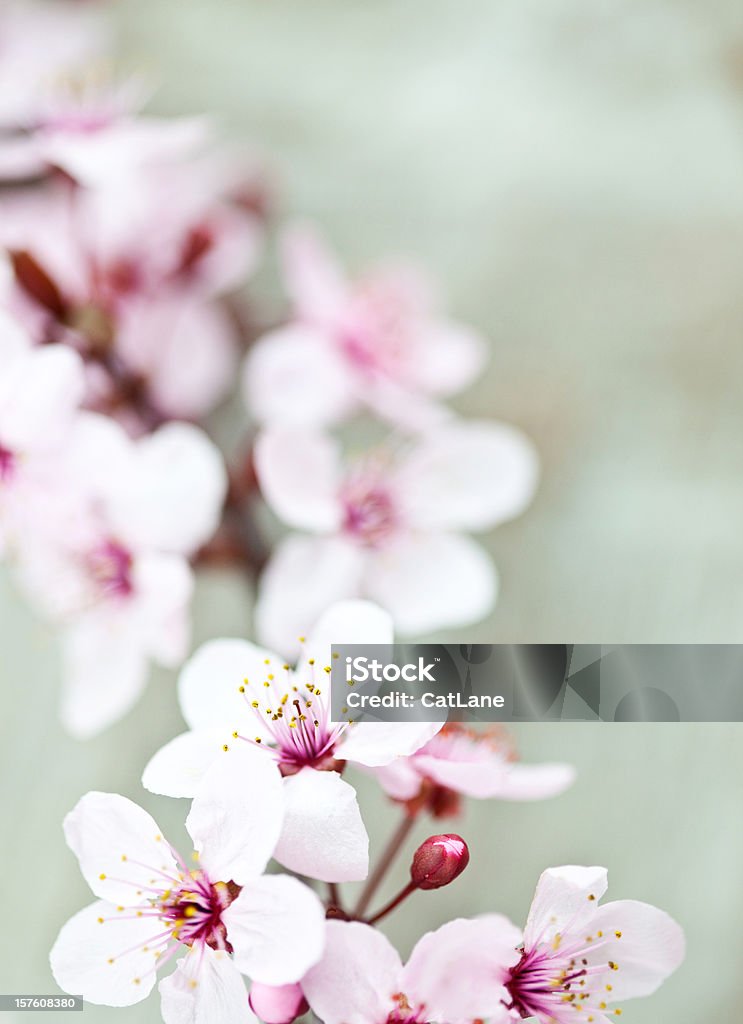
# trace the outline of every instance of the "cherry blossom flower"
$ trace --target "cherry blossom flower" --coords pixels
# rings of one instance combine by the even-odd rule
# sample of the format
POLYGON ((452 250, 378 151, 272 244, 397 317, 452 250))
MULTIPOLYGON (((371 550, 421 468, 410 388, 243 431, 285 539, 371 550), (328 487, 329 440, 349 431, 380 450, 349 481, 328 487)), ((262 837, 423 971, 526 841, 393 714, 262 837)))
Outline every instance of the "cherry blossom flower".
POLYGON ((244 397, 250 413, 261 423, 326 424, 341 420, 362 405, 396 422, 425 423, 444 414, 434 401, 462 390, 476 377, 485 360, 485 345, 473 331, 438 316, 430 289, 419 273, 408 267, 381 267, 355 283, 349 281, 317 234, 309 228, 296 228, 286 233, 283 248, 285 281, 293 309, 293 320, 287 325, 264 336, 251 351, 244 368, 244 397))
POLYGON ((62 717, 67 728, 78 737, 90 736, 123 715, 137 699, 146 681, 150 661, 167 666, 179 665, 187 653, 192 573, 187 559, 212 535, 218 523, 226 488, 226 475, 220 454, 202 431, 189 425, 172 423, 135 442, 113 421, 92 413, 81 413, 72 431, 66 455, 59 465, 56 487, 26 506, 27 536, 20 539, 16 568, 20 582, 36 607, 61 625, 64 666, 62 717), (46 514, 53 502, 54 516, 46 514))
POLYGON ((37 171, 37 161, 21 131, 33 124, 51 83, 58 82, 73 69, 92 62, 107 52, 109 45, 108 34, 101 16, 88 5, 39 2, 32 0, 5 0, 0 9, 0 178, 20 178, 37 171))
POLYGON ((458 813, 462 797, 481 799, 493 798, 505 800, 536 800, 558 795, 571 785, 576 775, 572 766, 563 763, 523 764, 518 761, 511 740, 500 725, 494 725, 483 731, 458 723, 447 723, 442 730, 419 750, 408 757, 397 759, 386 766, 370 769, 390 797, 407 804, 413 811, 424 807, 437 818, 458 813))
MULTIPOLYGON (((143 785, 155 793, 176 797, 192 797, 203 774, 217 757, 229 762, 232 749, 249 745, 278 765, 285 780, 286 818, 274 857, 287 868, 324 881, 347 881, 365 879, 368 869, 368 842, 353 788, 340 777, 345 761, 378 766, 419 748, 441 727, 441 723, 334 723, 330 721, 329 678, 332 642, 392 644, 392 625, 388 615, 367 601, 346 601, 329 608, 317 624, 294 671, 281 658, 247 641, 223 639, 205 643, 183 668, 179 681, 180 707, 190 729, 157 752, 144 770, 143 785)), ((234 762, 234 785, 240 785, 240 761, 234 762)))
POLYGON ((492 1016, 494 1024, 534 1016, 542 1024, 573 1024, 576 1019, 593 1024, 606 1024, 623 1013, 615 1004, 628 999, 652 994, 681 963, 686 952, 683 930, 668 914, 643 902, 624 900, 598 905, 608 885, 606 868, 566 866, 546 870, 541 876, 528 917, 518 962, 511 966, 505 985, 508 992, 501 1014, 492 1016))
POLYGON ((268 429, 256 440, 255 463, 261 489, 270 507, 290 526, 315 533, 310 537, 291 535, 277 545, 262 579, 255 615, 259 639, 289 653, 302 623, 312 622, 330 601, 361 595, 379 603, 392 614, 397 632, 408 635, 469 623, 486 616, 496 599, 497 579, 491 560, 481 547, 458 531, 488 529, 519 514, 531 500, 537 479, 537 459, 531 443, 516 429, 492 422, 448 422, 406 446, 386 447, 344 464, 339 443, 324 434, 285 428, 268 429))
POLYGON ((82 362, 75 352, 60 344, 35 349, 21 326, 11 317, 0 308, 0 473, 0 556, 24 522, 26 500, 43 496, 46 481, 56 461, 64 451, 84 389, 84 376, 82 362))
POLYGON ((184 1024, 215 1020, 245 1024, 254 1021, 241 973, 270 986, 296 982, 321 956, 324 939, 324 910, 314 893, 296 879, 282 875, 262 875, 282 826, 283 793, 279 774, 270 762, 246 748, 238 753, 251 787, 233 787, 224 762, 217 763, 205 778, 185 823, 197 853, 191 868, 167 841, 152 816, 122 795, 88 792, 64 821, 65 836, 97 901, 76 914, 63 927, 50 954, 52 972, 60 987, 93 1003, 122 1007, 142 1001, 154 987, 157 971, 178 952, 185 954, 174 972, 159 984, 165 1024, 184 1024))
POLYGON ((302 982, 303 991, 312 1009, 325 1024, 417 1024, 481 1019, 498 1012, 507 996, 505 984, 510 966, 518 960, 519 931, 505 918, 493 914, 471 919, 457 919, 422 937, 404 967, 397 952, 383 934, 363 923, 328 921, 325 952, 319 963, 310 970, 302 982))
POLYGON ((254 268, 260 247, 260 230, 256 217, 231 202, 220 192, 222 175, 207 162, 195 162, 90 190, 59 187, 18 193, 2 202, 0 240, 9 254, 15 278, 8 299, 38 341, 64 341, 79 350, 90 366, 88 403, 104 412, 117 412, 120 401, 151 410, 147 428, 169 417, 200 418, 223 397, 233 381, 237 358, 236 328, 217 298, 236 287, 254 268))

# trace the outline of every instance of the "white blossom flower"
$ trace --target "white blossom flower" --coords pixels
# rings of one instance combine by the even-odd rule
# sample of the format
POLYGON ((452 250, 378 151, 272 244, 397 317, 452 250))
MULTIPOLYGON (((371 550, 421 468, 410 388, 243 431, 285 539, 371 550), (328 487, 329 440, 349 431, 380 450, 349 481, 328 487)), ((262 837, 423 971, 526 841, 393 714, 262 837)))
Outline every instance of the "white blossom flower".
POLYGON ((289 525, 315 536, 290 535, 277 545, 261 580, 255 619, 260 640, 291 654, 297 634, 332 601, 348 597, 367 597, 391 612, 397 633, 409 635, 470 623, 486 615, 496 599, 497 577, 487 552, 460 531, 487 529, 520 514, 532 498, 537 480, 537 458, 532 445, 520 431, 498 423, 455 421, 445 423, 406 446, 384 447, 357 459, 343 460, 340 444, 325 434, 286 428, 266 430, 256 441, 255 458, 260 487, 270 507, 289 525))
POLYGON ((186 657, 189 635, 189 606, 194 581, 188 559, 216 530, 226 489, 226 474, 219 451, 197 427, 178 423, 169 424, 149 436, 133 442, 115 422, 92 413, 79 414, 55 480, 40 505, 27 503, 28 522, 19 546, 16 570, 23 588, 36 607, 61 625, 64 662, 62 716, 65 726, 77 737, 91 736, 124 714, 134 703, 145 685, 150 661, 174 667, 186 657), (54 516, 44 514, 51 502, 54 516))
POLYGON ((174 972, 159 984, 165 1024, 205 1024, 216 1021, 244 1024, 254 1021, 241 973, 270 986, 297 981, 321 956, 324 940, 324 911, 318 898, 301 882, 285 875, 262 875, 280 831, 283 812, 283 792, 279 774, 271 763, 247 748, 234 756, 241 758, 251 787, 235 787, 223 761, 205 776, 186 823, 198 857, 191 868, 167 841, 151 816, 122 795, 88 792, 64 821, 65 835, 97 900, 65 923, 50 954, 52 971, 59 987, 92 1003, 123 1007, 143 1000, 154 987, 157 972, 174 954, 185 953, 174 972))
MULTIPOLYGON (((203 774, 217 757, 232 765, 232 750, 246 746, 257 747, 266 759, 278 764, 284 777, 286 817, 274 856, 285 867, 324 881, 362 880, 368 872, 368 841, 353 788, 340 777, 345 760, 372 766, 386 763, 401 755, 414 752, 441 728, 441 723, 331 723, 329 698, 332 642, 392 644, 392 625, 387 613, 365 601, 346 601, 331 607, 320 619, 294 671, 280 657, 244 640, 219 639, 204 644, 183 668, 179 681, 179 704, 190 729, 157 752, 145 769, 142 783, 153 792, 174 797, 192 797, 203 774)), ((234 760, 234 786, 244 786, 250 781, 241 776, 241 761, 234 760)))

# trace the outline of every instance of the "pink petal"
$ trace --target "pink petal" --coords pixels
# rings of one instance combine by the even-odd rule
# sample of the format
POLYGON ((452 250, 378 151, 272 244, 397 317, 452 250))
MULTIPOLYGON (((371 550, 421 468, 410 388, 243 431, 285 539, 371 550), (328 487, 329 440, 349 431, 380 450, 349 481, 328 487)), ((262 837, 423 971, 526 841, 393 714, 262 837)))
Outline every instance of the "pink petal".
POLYGON ((326 532, 336 530, 341 524, 342 510, 339 498, 341 461, 339 444, 326 435, 312 431, 287 428, 275 428, 264 431, 256 440, 254 452, 256 469, 262 494, 273 511, 288 525, 314 532, 326 532))
POLYGON ((403 972, 402 987, 411 1004, 425 1006, 425 1019, 448 1021, 490 1017, 499 1010, 502 1002, 508 998, 504 985, 508 969, 520 959, 521 932, 508 919, 500 915, 487 915, 471 920, 457 919, 426 935, 417 943, 403 972))
POLYGON ((545 870, 540 877, 529 913, 524 933, 525 944, 527 949, 539 942, 550 942, 558 932, 562 933, 568 925, 572 931, 580 931, 588 922, 592 924, 598 902, 608 887, 607 870, 601 867, 563 866, 545 870))
POLYGON ((315 1014, 326 1024, 385 1024, 393 1005, 393 996, 401 991, 403 969, 398 953, 382 933, 364 923, 327 921, 325 951, 322 959, 303 979, 302 986, 306 997, 315 1014))

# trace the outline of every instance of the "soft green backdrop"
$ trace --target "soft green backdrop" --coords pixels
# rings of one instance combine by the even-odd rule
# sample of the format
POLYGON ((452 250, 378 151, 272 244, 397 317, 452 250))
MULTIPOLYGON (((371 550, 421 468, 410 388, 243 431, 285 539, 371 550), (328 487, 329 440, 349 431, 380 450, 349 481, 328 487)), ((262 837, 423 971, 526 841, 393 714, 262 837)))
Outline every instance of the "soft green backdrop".
MULTIPOLYGON (((496 415, 520 424, 536 439, 545 465, 539 496, 527 515, 487 539, 501 569, 502 595, 491 621, 459 634, 473 640, 611 642, 743 641, 742 297, 739 257, 743 243, 743 16, 733 0, 565 0, 553 5, 530 0, 291 0, 121 0, 112 8, 123 29, 126 64, 151 69, 163 82, 155 104, 165 112, 217 110, 227 131, 260 143, 281 184, 283 210, 321 219, 354 267, 386 254, 419 255, 443 281, 453 311, 481 327, 492 341, 492 363, 486 376, 459 404, 469 414, 496 415)), ((740 976, 743 747, 740 726, 531 726, 517 730, 526 759, 568 758, 578 766, 580 780, 570 793, 544 805, 473 804, 461 826, 474 854, 466 876, 448 890, 417 896, 410 910, 390 920, 389 933, 406 953, 420 933, 454 915, 497 908, 522 921, 538 874, 549 863, 606 863, 613 896, 652 900, 675 915, 688 931, 688 963, 654 998, 626 1005, 624 1019, 635 1024, 738 1020, 743 994, 740 976)), ((137 779, 147 756, 181 728, 170 675, 158 674, 139 708, 102 738, 80 745, 63 736, 55 717, 58 672, 53 638, 30 617, 5 580, 0 581, 0 780, 2 899, 0 992, 52 991, 45 957, 60 924, 89 897, 61 836, 61 817, 88 788, 120 791, 144 803, 175 842, 182 842, 185 805, 143 795, 137 779)), ((252 595, 239 579, 211 574, 200 579, 196 638, 248 632, 252 595)), ((364 814, 377 847, 392 821, 380 796, 362 780, 364 814)), ((86 1022, 160 1020, 156 998, 121 1012, 88 1007, 86 1022)), ((268 302, 272 293, 270 272, 259 285, 268 302)))

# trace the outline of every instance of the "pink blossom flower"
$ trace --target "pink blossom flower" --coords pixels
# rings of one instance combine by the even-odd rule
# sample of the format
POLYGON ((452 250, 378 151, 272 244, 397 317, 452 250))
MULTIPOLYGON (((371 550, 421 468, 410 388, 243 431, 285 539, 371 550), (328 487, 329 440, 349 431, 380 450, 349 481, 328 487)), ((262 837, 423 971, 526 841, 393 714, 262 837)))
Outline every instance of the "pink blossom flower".
POLYGON ((50 954, 52 972, 61 988, 95 1004, 130 1006, 144 999, 154 987, 157 971, 178 952, 185 954, 174 972, 159 984, 165 1024, 212 1020, 243 1024, 254 1021, 241 973, 265 984, 280 985, 296 981, 320 958, 324 940, 324 911, 317 897, 303 883, 284 875, 262 875, 281 829, 283 793, 279 773, 267 760, 246 749, 238 753, 251 786, 235 787, 225 773, 226 763, 217 763, 205 778, 185 823, 198 857, 190 868, 169 843, 149 814, 121 795, 92 792, 83 797, 64 821, 65 836, 97 901, 73 916, 62 929, 50 954))
POLYGON ((367 406, 395 422, 422 423, 442 415, 434 400, 459 392, 475 378, 484 363, 485 345, 473 331, 439 317, 428 286, 419 273, 407 267, 380 268, 354 284, 348 280, 320 238, 309 228, 298 228, 286 234, 283 247, 285 284, 292 304, 293 319, 288 325, 266 335, 257 343, 246 361, 243 380, 245 401, 251 414, 261 423, 326 424, 341 420, 360 406, 367 406))
MULTIPOLYGON (((278 764, 284 779, 286 818, 274 857, 287 868, 324 881, 362 880, 368 872, 368 842, 353 788, 340 777, 345 761, 378 766, 417 749, 441 728, 441 723, 369 724, 333 724, 330 719, 328 675, 332 642, 391 644, 392 624, 385 612, 368 602, 346 601, 331 607, 320 619, 294 672, 281 658, 246 641, 222 639, 204 644, 184 667, 179 680, 180 707, 190 729, 157 752, 145 769, 142 783, 153 792, 174 797, 192 797, 205 770, 218 758, 224 758, 223 747, 232 748, 257 747, 266 759, 278 764)), ((234 761, 234 786, 242 786, 240 761, 234 761)))
POLYGON ((648 904, 628 899, 598 905, 607 887, 607 873, 605 868, 566 866, 546 870, 540 878, 526 924, 518 962, 512 965, 505 983, 508 994, 501 1013, 493 1016, 494 1024, 534 1016, 542 1024, 573 1024, 577 1019, 594 1024, 608 1024, 622 1014, 617 1002, 652 994, 681 963, 686 952, 683 930, 668 914, 648 904))
POLYGON ((61 716, 67 728, 78 737, 90 736, 123 715, 137 699, 146 681, 150 660, 170 667, 181 663, 187 651, 189 628, 188 612, 193 583, 188 558, 212 535, 218 523, 226 488, 226 475, 220 453, 201 431, 189 425, 172 423, 135 443, 115 422, 91 413, 79 414, 52 488, 26 507, 27 529, 19 544, 17 571, 23 587, 37 607, 61 625, 65 669, 61 716))
POLYGON ((90 366, 88 403, 104 411, 116 411, 122 398, 154 408, 155 418, 203 416, 224 396, 233 379, 237 356, 236 329, 222 306, 213 300, 236 286, 254 268, 260 244, 260 230, 254 217, 230 202, 219 192, 220 174, 203 162, 92 190, 57 188, 23 193, 3 201, 0 240, 10 254, 15 279, 8 298, 38 341, 65 341, 80 351, 90 366))
POLYGON ((495 601, 497 585, 495 570, 486 552, 459 531, 487 529, 520 513, 530 501, 537 481, 537 459, 532 445, 518 430, 494 422, 448 422, 405 447, 388 447, 344 463, 339 444, 322 433, 284 428, 268 429, 256 442, 255 458, 259 484, 270 507, 290 526, 315 533, 313 537, 291 535, 279 543, 262 578, 256 612, 259 639, 290 653, 302 623, 312 622, 330 601, 360 595, 378 602, 392 614, 397 632, 408 635, 469 623, 486 616, 495 601))
POLYGON ((413 810, 424 806, 437 818, 457 813, 463 796, 481 799, 494 798, 506 800, 537 800, 557 795, 571 785, 575 777, 574 769, 569 764, 555 763, 528 765, 519 762, 509 738, 501 726, 495 725, 486 730, 479 730, 457 723, 447 723, 440 732, 412 755, 371 770, 391 798, 411 805, 413 810))
POLYGON ((0 556, 7 544, 11 544, 24 521, 26 501, 43 495, 47 477, 64 451, 84 389, 83 365, 77 354, 62 345, 51 345, 40 349, 34 348, 20 325, 0 308, 0 491, 0 556))
POLYGON ((506 919, 495 914, 472 919, 457 919, 426 935, 418 942, 405 966, 385 935, 364 924, 328 920, 325 952, 320 962, 309 971, 301 984, 312 1010, 326 1024, 448 1024, 484 1018, 498 1012, 507 996, 505 985, 509 966, 518 960, 519 931, 506 919))

